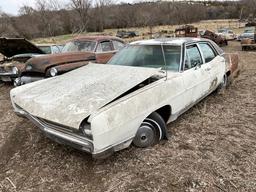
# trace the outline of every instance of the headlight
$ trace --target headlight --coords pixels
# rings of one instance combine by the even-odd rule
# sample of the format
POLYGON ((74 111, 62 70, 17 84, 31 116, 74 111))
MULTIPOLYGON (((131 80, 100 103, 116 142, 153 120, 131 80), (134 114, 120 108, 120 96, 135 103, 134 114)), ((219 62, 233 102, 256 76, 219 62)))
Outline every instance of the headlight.
POLYGON ((55 69, 54 67, 50 69, 50 74, 52 77, 56 76, 58 72, 56 68, 55 69))
POLYGON ((91 132, 91 127, 90 123, 88 123, 85 119, 84 123, 83 121, 80 127, 80 129, 84 135, 86 137, 92 140, 93 140, 92 131, 91 132))
POLYGON ((17 67, 12 67, 12 70, 13 74, 18 74, 18 70, 17 67))
POLYGON ((27 65, 26 68, 27 72, 28 71, 32 70, 32 66, 31 65, 27 65))

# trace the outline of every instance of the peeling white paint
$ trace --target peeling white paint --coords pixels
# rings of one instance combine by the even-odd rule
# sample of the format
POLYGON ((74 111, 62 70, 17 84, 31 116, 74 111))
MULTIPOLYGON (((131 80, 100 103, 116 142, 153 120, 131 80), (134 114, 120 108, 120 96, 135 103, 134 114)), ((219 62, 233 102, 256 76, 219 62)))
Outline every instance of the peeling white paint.
POLYGON ((158 73, 158 69, 121 66, 94 64, 90 64, 66 74, 53 78, 33 83, 16 88, 11 91, 11 96, 14 102, 32 115, 54 122, 75 128, 78 128, 82 120, 126 91, 132 88, 151 76, 158 73))

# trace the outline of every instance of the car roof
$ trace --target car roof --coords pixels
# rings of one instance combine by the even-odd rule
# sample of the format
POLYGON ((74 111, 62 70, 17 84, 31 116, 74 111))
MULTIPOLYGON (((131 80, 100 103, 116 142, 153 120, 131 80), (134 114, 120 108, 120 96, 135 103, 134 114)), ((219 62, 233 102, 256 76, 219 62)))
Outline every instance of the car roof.
POLYGON ((144 40, 136 41, 129 44, 134 45, 158 45, 162 44, 177 45, 181 46, 182 44, 186 43, 195 43, 203 41, 211 42, 207 39, 201 38, 162 38, 160 39, 156 39, 144 40))
POLYGON ((50 44, 36 44, 36 46, 42 46, 40 47, 47 46, 57 46, 57 44, 52 44, 48 43, 50 44))
POLYGON ((106 40, 110 39, 111 40, 117 40, 123 42, 123 40, 117 37, 111 36, 107 36, 102 35, 98 36, 78 36, 73 39, 78 40, 83 40, 81 39, 86 40, 96 40, 94 41, 106 40))

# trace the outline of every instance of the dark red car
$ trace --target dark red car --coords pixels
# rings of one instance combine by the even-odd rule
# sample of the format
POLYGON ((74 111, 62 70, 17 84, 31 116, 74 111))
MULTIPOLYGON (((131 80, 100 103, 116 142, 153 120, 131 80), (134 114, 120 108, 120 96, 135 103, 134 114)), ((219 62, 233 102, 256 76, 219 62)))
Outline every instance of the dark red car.
POLYGON ((16 86, 24 84, 46 78, 56 76, 75 69, 88 64, 89 62, 100 63, 104 64, 119 50, 125 46, 124 41, 119 38, 110 36, 79 36, 70 41, 71 42, 66 43, 62 50, 62 53, 51 55, 47 55, 30 59, 26 63, 25 71, 13 82, 16 86))

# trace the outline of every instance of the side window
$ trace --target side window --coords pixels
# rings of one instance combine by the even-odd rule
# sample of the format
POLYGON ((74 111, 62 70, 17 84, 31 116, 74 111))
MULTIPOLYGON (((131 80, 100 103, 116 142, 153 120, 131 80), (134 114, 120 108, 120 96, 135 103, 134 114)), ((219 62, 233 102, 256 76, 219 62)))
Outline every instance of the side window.
POLYGON ((57 46, 53 45, 55 46, 52 46, 52 53, 60 53, 61 51, 61 49, 57 46))
POLYGON ((113 41, 113 45, 115 50, 119 50, 124 47, 124 44, 121 42, 113 40, 112 43, 113 41))
POLYGON ((200 43, 199 45, 205 59, 206 64, 207 63, 213 60, 216 56, 215 52, 213 50, 209 45, 210 44, 204 43, 200 43))
POLYGON ((110 41, 106 41, 99 43, 96 51, 99 52, 105 52, 112 51, 112 45, 110 41))
POLYGON ((186 47, 185 65, 185 70, 190 69, 198 65, 199 65, 203 64, 202 58, 198 48, 196 45, 191 45, 186 47))

